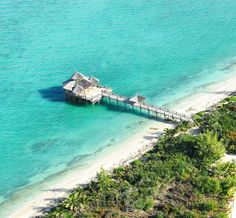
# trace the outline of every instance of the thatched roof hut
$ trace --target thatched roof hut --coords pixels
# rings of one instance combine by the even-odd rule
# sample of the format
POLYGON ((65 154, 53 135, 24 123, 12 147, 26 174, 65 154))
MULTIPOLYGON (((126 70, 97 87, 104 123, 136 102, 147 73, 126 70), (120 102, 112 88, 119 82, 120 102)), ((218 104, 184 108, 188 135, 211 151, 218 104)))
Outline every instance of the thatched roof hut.
POLYGON ((72 76, 70 80, 68 80, 63 83, 63 88, 66 92, 67 95, 71 96, 78 97, 87 101, 91 101, 93 103, 99 101, 102 97, 102 88, 103 87, 99 86, 99 81, 97 78, 93 77, 88 77, 79 72, 75 72, 72 76))
POLYGON ((133 104, 136 103, 143 103, 146 98, 146 97, 140 95, 137 95, 133 96, 134 97, 128 99, 129 102, 133 104))
POLYGON ((88 77, 79 72, 75 72, 72 76, 70 80, 65 81, 63 84, 63 89, 68 90, 66 91, 71 91, 75 92, 74 89, 75 88, 78 86, 81 88, 75 90, 79 91, 78 92, 82 90, 81 87, 84 89, 87 89, 94 86, 98 86, 99 84, 99 80, 97 78, 93 77, 88 77))

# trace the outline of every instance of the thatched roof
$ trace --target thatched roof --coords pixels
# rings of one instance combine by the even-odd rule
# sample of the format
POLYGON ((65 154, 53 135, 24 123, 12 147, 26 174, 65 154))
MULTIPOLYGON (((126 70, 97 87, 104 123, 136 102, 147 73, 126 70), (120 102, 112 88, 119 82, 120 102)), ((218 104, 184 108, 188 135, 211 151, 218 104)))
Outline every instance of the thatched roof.
POLYGON ((133 97, 128 99, 130 102, 135 103, 140 103, 146 99, 144 96, 136 95, 133 97))
POLYGON ((64 89, 69 91, 73 91, 74 94, 79 93, 85 89, 87 89, 94 86, 98 86, 99 82, 99 80, 97 78, 93 77, 88 77, 79 72, 75 72, 72 76, 70 80, 68 80, 63 83, 63 87, 64 89))
POLYGON ((92 82, 90 83, 93 83, 94 85, 98 85, 99 83, 99 79, 95 78, 96 77, 92 77, 88 79, 92 82))
POLYGON ((71 79, 73 80, 77 80, 88 79, 88 77, 87 77, 81 73, 80 72, 76 72, 72 75, 71 79))
POLYGON ((81 79, 83 80, 76 81, 78 85, 84 88, 85 89, 93 86, 93 83, 90 83, 92 82, 86 79, 81 79))
POLYGON ((69 82, 64 84, 66 85, 63 86, 63 89, 70 91, 74 90, 73 89, 76 85, 76 81, 70 80, 72 81, 67 81, 69 82))
POLYGON ((84 88, 78 85, 73 88, 73 93, 77 94, 78 93, 82 92, 84 89, 84 88))

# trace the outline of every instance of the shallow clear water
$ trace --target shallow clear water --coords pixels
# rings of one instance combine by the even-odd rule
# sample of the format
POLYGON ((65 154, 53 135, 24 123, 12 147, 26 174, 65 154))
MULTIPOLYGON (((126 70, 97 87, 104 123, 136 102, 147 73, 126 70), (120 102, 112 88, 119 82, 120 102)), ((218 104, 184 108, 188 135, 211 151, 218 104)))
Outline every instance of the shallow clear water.
POLYGON ((184 0, 177 1, 162 0, 158 1, 146 0, 113 1, 103 0, 90 1, 76 0, 50 0, 44 1, 24 0, 2 0, 0 8, 0 107, 0 201, 4 201, 15 191, 26 186, 43 180, 48 176, 65 169, 74 160, 84 160, 95 152, 104 147, 113 144, 118 140, 131 134, 130 127, 135 130, 139 128, 141 122, 149 122, 143 117, 139 116, 102 105, 98 106, 75 106, 65 102, 61 88, 61 83, 70 77, 75 70, 98 77, 104 85, 111 86, 116 93, 131 96, 138 92, 148 97, 149 102, 159 105, 172 101, 190 93, 194 87, 218 80, 227 75, 230 71, 236 51, 236 0, 215 1, 207 0, 190 1, 184 0))

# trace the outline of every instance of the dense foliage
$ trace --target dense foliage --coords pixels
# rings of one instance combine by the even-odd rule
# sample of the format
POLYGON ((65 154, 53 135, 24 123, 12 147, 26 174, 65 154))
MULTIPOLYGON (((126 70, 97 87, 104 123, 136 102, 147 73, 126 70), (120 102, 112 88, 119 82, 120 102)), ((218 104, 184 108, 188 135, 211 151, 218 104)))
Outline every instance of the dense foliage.
POLYGON ((235 105, 236 100, 235 97, 227 98, 215 111, 208 113, 202 113, 195 116, 196 122, 200 127, 201 133, 197 135, 188 134, 187 131, 193 124, 183 123, 178 125, 175 129, 169 130, 161 137, 154 149, 144 155, 139 159, 129 165, 116 168, 110 176, 104 169, 97 176, 97 181, 92 181, 83 188, 79 187, 65 200, 52 210, 45 217, 123 217, 145 217, 168 218, 175 217, 182 218, 207 217, 222 218, 227 217, 228 211, 228 202, 232 198, 236 181, 236 166, 232 163, 215 163, 219 158, 223 156, 226 150, 235 153, 236 140, 235 105))
POLYGON ((232 96, 225 99, 225 100, 220 103, 217 109, 210 113, 205 113, 203 112, 196 115, 196 121, 199 122, 202 130, 202 132, 206 131, 207 129, 218 134, 219 138, 223 141, 225 146, 228 153, 231 153, 236 154, 236 96, 232 96))

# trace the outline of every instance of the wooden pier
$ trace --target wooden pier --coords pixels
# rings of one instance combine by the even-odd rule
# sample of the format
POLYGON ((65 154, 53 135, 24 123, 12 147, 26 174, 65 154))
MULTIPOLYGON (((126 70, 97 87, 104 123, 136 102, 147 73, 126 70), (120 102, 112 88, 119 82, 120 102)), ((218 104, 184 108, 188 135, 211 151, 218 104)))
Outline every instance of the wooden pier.
POLYGON ((104 92, 102 92, 102 94, 104 98, 108 98, 109 102, 112 100, 116 101, 117 103, 119 102, 123 103, 125 108, 126 108, 127 104, 131 106, 134 110, 134 108, 138 108, 140 111, 141 112, 143 110, 147 112, 149 114, 153 113, 153 114, 156 118, 160 116, 164 118, 165 119, 169 119, 175 121, 183 121, 192 122, 192 118, 184 114, 179 113, 177 112, 171 111, 167 109, 156 106, 145 104, 147 103, 135 102, 129 101, 129 98, 112 93, 112 94, 104 92))
POLYGON ((129 98, 113 93, 111 88, 105 87, 100 85, 98 79, 93 77, 87 77, 81 73, 75 72, 71 78, 63 83, 63 89, 65 90, 66 98, 74 102, 77 98, 80 101, 90 102, 94 104, 101 101, 102 99, 107 98, 110 103, 112 99, 115 100, 118 106, 119 102, 123 103, 125 108, 128 104, 133 108, 139 108, 140 112, 145 111, 150 115, 157 117, 161 117, 165 119, 169 119, 175 121, 184 121, 193 122, 192 118, 186 115, 163 108, 156 106, 146 104, 144 100, 147 99, 143 96, 137 95, 131 98, 129 98))

